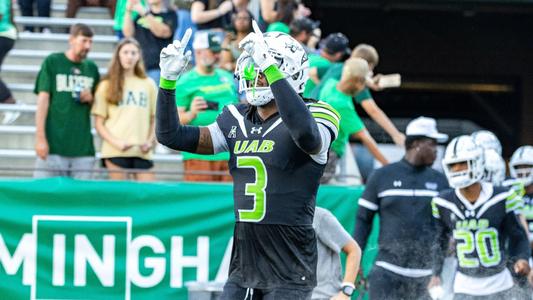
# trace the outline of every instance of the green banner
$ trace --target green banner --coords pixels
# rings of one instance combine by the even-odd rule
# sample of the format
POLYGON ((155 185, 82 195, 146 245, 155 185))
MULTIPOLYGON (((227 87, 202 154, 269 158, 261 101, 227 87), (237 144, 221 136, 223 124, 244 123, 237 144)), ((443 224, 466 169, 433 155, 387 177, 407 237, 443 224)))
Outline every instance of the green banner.
MULTIPOLYGON (((0 299, 187 299, 185 283, 189 281, 206 281, 225 280, 227 273, 234 220, 233 213, 232 186, 227 184, 163 183, 150 183, 95 181, 80 181, 63 178, 55 178, 43 180, 22 180, 0 181, 0 299)), ((319 190, 318 205, 330 209, 349 232, 353 231, 357 201, 362 192, 362 187, 345 187, 325 186, 319 190)), ((370 260, 375 253, 367 256, 370 260)))

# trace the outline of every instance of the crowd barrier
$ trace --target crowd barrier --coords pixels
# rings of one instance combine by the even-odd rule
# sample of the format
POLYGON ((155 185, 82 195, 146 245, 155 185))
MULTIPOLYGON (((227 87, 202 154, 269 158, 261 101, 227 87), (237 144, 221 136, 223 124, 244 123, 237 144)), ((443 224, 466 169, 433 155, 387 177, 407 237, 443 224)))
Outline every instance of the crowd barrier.
MULTIPOLYGON (((101 181, 81 181, 64 178, 53 178, 38 180, 0 180, 0 299, 187 299, 185 283, 191 281, 224 281, 227 275, 234 221, 233 211, 232 188, 231 184, 171 183, 148 183, 101 181)), ((317 204, 332 211, 350 233, 353 229, 358 200, 364 187, 322 186, 319 191, 317 204)), ((376 229, 368 245, 364 268, 368 270, 376 253, 376 229)))

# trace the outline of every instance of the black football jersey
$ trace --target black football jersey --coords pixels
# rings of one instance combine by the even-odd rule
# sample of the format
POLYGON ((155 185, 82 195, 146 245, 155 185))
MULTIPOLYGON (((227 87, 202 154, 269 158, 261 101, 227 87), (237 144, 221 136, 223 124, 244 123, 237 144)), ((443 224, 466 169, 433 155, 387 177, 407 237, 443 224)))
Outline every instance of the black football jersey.
MULTIPOLYGON (((316 195, 326 162, 318 163, 316 158, 302 151, 293 140, 287 128, 277 113, 265 120, 260 120, 257 114, 247 105, 228 105, 216 120, 217 124, 224 137, 230 154, 229 167, 234 183, 234 212, 236 220, 232 258, 228 280, 244 287, 261 288, 274 288, 282 285, 297 288, 308 288, 316 285, 316 237, 312 226, 316 195)), ((340 118, 335 110, 327 104, 320 102, 306 104, 318 125, 324 125, 333 142, 337 133, 340 118)))
MULTIPOLYGON (((458 271, 466 275, 474 277, 486 277, 499 273, 504 269, 509 258, 506 252, 505 241, 509 238, 511 251, 518 253, 520 258, 527 254, 527 238, 514 210, 521 207, 521 201, 515 194, 513 189, 498 187, 494 187, 489 183, 482 183, 482 192, 477 202, 471 203, 461 195, 458 189, 450 189, 442 192, 432 200, 432 214, 436 220, 437 234, 440 239, 439 246, 442 254, 447 247, 447 239, 451 236, 454 242, 458 264, 458 271)), ((437 259, 443 260, 442 255, 437 255, 437 259)))

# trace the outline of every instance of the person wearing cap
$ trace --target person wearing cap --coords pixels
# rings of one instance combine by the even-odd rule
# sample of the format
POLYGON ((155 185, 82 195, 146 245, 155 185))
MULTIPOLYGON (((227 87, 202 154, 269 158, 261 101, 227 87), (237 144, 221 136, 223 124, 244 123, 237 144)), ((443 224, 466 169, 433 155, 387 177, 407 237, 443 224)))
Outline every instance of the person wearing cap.
MULTIPOLYGON (((357 93, 354 98, 356 103, 362 106, 366 113, 381 127, 388 133, 396 145, 403 147, 405 139, 405 135, 401 133, 374 100, 370 92, 369 86, 373 86, 374 79, 367 79, 372 77, 373 72, 379 61, 379 54, 373 46, 366 44, 360 44, 355 47, 351 54, 351 58, 361 58, 368 62, 369 72, 366 82, 366 87, 357 93)), ((311 98, 317 98, 320 94, 320 92, 326 82, 330 79, 335 79, 339 80, 341 77, 343 66, 343 62, 338 62, 332 64, 323 76, 321 81, 312 91, 309 96, 311 98)), ((381 75, 376 75, 377 79, 381 75)))
POLYGON ((340 115, 339 133, 337 138, 332 144, 325 173, 322 179, 322 183, 326 183, 330 181, 334 174, 338 160, 343 156, 350 137, 358 138, 382 165, 388 164, 387 159, 382 154, 373 138, 371 137, 357 113, 351 98, 365 87, 365 79, 369 70, 368 64, 365 60, 358 58, 350 58, 344 65, 341 81, 333 79, 328 80, 321 92, 319 99, 330 104, 340 115))
POLYGON ((173 41, 173 35, 176 29, 177 23, 176 13, 162 0, 147 0, 148 7, 143 6, 139 0, 130 0, 127 5, 124 17, 122 30, 125 37, 134 37, 139 43, 142 49, 143 59, 147 75, 154 80, 155 83, 159 82, 160 73, 159 62, 159 54, 164 47, 173 41))
POLYGON ((314 21, 307 17, 303 17, 294 20, 290 25, 290 35, 298 41, 303 47, 307 54, 314 53, 307 45, 311 37, 313 36, 314 30, 318 28, 320 24, 318 21, 314 21))
MULTIPOLYGON (((177 82, 176 91, 176 102, 181 123, 199 126, 206 126, 213 123, 225 105, 238 103, 237 91, 232 74, 222 69, 217 67, 221 49, 221 41, 219 35, 206 31, 202 31, 195 34, 193 45, 196 66, 191 70, 183 74, 177 82)), ((227 181, 231 179, 229 175, 209 174, 192 174, 196 171, 228 172, 227 161, 230 155, 226 152, 213 155, 204 155, 182 152, 185 172, 185 181, 227 181)))
POLYGON ((309 54, 309 79, 306 84, 303 95, 304 97, 309 98, 312 91, 330 67, 332 63, 338 62, 350 54, 349 43, 348 39, 343 33, 332 33, 325 38, 321 43, 320 54, 309 54))
POLYGON ((432 265, 431 248, 435 232, 432 221, 431 199, 441 191, 448 188, 448 181, 443 174, 431 168, 436 158, 436 147, 438 142, 445 142, 448 136, 437 131, 436 122, 433 118, 419 117, 409 123, 406 130, 405 155, 400 161, 388 165, 374 171, 369 178, 364 192, 358 202, 359 207, 357 213, 354 238, 363 250, 372 229, 374 216, 379 213, 379 253, 374 266, 369 276, 369 299, 424 299, 429 297, 426 287, 432 274, 432 265))

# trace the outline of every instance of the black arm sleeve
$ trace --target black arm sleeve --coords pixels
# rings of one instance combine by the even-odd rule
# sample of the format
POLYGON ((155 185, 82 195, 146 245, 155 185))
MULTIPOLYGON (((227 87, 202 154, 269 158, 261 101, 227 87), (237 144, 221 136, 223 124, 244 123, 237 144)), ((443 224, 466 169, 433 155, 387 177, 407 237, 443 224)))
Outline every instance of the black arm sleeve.
POLYGON ((364 250, 366 246, 367 240, 372 228, 373 219, 375 214, 375 212, 359 206, 357 214, 354 232, 354 238, 360 247, 360 248, 364 250))
POLYGON ((301 98, 287 81, 286 79, 280 79, 271 84, 271 89, 275 99, 281 118, 289 130, 291 136, 295 143, 305 152, 311 154, 315 154, 320 150, 322 141, 317 124, 312 115, 301 98))
POLYGON ((518 217, 513 211, 507 213, 504 222, 504 230, 505 234, 509 237, 509 255, 511 261, 515 261, 519 259, 523 259, 528 260, 531 254, 531 252, 528 238, 524 229, 520 224, 518 217))
POLYGON ((432 272, 434 276, 440 276, 442 272, 443 266, 444 261, 448 247, 450 238, 450 232, 447 226, 438 218, 434 218, 435 239, 431 250, 432 252, 433 263, 432 272))
POLYGON ((160 87, 157 98, 156 113, 156 135, 158 142, 172 149, 181 151, 196 152, 198 145, 200 133, 199 127, 195 126, 180 125, 175 98, 175 90, 167 90, 160 87))

